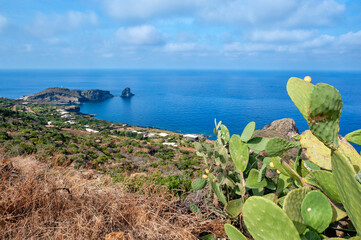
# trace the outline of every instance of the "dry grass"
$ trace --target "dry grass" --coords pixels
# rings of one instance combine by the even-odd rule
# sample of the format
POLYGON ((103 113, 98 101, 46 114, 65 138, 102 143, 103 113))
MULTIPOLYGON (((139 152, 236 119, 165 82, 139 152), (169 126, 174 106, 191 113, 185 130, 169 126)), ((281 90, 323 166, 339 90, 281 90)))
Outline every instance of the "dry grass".
POLYGON ((125 239, 196 239, 202 231, 211 231, 222 227, 221 222, 211 221, 204 221, 179 207, 178 201, 168 192, 156 193, 149 189, 143 194, 133 194, 125 192, 119 186, 115 186, 109 179, 102 178, 88 180, 83 178, 86 174, 77 173, 73 170, 57 168, 51 169, 40 165, 35 159, 31 158, 17 158, 10 163, 0 165, 0 239, 104 239, 105 235, 112 232, 125 232, 125 239), (9 169, 12 165, 16 166, 14 170, 9 169))

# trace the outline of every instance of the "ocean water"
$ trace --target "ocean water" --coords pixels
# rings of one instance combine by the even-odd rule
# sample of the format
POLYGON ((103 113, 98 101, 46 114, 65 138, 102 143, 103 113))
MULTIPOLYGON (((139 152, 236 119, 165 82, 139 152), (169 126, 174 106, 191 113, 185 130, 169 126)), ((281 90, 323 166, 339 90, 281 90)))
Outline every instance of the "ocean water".
POLYGON ((49 87, 63 87, 83 90, 96 88, 110 91, 115 97, 99 103, 86 103, 81 106, 81 112, 89 114, 96 114, 97 118, 107 120, 141 126, 148 126, 186 133, 201 133, 212 136, 214 125, 214 119, 221 120, 230 130, 231 134, 236 133, 240 134, 248 122, 255 121, 257 130, 277 119, 289 117, 295 119, 297 127, 301 132, 307 129, 307 123, 287 95, 286 86, 287 80, 292 76, 302 78, 307 75, 311 76, 314 84, 324 82, 335 86, 340 92, 343 98, 344 106, 340 124, 340 133, 344 135, 350 132, 361 128, 361 72, 321 71, 223 71, 168 70, 5 70, 0 70, 0 96, 10 98, 18 98, 24 95, 35 93, 49 87), (124 99, 119 97, 125 87, 130 87, 135 96, 130 99, 124 99))

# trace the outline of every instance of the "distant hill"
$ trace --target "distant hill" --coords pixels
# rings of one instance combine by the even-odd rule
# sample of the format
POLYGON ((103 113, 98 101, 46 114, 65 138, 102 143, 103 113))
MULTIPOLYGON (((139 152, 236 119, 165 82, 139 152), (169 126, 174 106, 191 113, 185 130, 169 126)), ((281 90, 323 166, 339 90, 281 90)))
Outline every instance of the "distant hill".
POLYGON ((65 104, 80 104, 84 102, 99 101, 103 101, 114 96, 108 91, 101 90, 97 89, 85 90, 86 91, 78 90, 74 90, 58 87, 54 88, 49 88, 35 94, 22 97, 21 99, 37 103, 62 105, 65 104))

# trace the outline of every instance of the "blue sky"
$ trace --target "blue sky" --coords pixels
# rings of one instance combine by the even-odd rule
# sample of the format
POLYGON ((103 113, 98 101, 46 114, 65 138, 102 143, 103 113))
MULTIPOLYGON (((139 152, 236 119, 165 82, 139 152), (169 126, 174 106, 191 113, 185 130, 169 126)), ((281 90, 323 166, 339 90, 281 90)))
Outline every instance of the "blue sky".
POLYGON ((143 69, 265 69, 280 70, 284 69, 305 70, 361 70, 361 0, 355 0, 179 0, 0 0, 0 69, 30 69, 79 68, 94 69, 98 68, 143 69))

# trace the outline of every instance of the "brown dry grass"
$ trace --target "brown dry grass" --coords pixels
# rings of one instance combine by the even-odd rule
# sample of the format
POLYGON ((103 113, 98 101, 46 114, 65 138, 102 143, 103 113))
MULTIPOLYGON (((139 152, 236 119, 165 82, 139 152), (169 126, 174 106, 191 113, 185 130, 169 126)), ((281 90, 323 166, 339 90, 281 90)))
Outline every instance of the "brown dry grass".
POLYGON ((104 239, 105 235, 112 232, 125 232, 126 239, 196 239, 200 232, 216 230, 216 228, 222 228, 222 223, 215 221, 205 221, 179 207, 178 200, 167 192, 159 193, 159 191, 154 192, 150 189, 144 189, 145 194, 134 194, 123 191, 120 186, 114 185, 108 178, 88 179, 81 178, 82 175, 70 170, 58 168, 48 168, 40 165, 35 159, 31 158, 18 158, 7 164, 7 169, 1 172, 0 164, 0 239, 104 239), (14 170, 8 170, 11 165, 15 166, 14 170))

